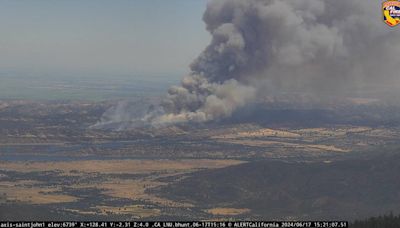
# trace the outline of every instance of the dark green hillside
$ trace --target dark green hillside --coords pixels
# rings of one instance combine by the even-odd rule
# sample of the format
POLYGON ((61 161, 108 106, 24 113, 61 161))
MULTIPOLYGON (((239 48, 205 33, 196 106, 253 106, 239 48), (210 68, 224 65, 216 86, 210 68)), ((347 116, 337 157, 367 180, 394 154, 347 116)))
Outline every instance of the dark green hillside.
POLYGON ((254 218, 271 219, 352 219, 362 218, 374 215, 400 211, 400 156, 395 156, 366 160, 354 160, 338 161, 330 163, 291 163, 279 161, 260 161, 214 170, 201 171, 175 184, 170 185, 157 190, 159 194, 175 199, 192 202, 204 208, 222 207, 243 208, 251 209, 254 218))

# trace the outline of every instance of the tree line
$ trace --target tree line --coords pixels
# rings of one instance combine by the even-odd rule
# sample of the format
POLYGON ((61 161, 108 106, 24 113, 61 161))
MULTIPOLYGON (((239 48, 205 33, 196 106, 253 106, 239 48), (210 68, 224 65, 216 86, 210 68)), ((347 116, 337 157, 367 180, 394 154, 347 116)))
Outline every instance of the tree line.
POLYGON ((399 228, 400 226, 400 215, 395 216, 392 212, 388 215, 380 216, 376 217, 372 217, 364 220, 357 220, 350 224, 349 228, 399 228))

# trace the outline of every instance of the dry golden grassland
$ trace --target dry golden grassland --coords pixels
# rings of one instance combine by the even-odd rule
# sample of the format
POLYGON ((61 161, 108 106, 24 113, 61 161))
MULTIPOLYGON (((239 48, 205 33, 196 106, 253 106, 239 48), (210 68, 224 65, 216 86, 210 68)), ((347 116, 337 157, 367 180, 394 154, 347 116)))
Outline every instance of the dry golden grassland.
MULTIPOLYGON (((288 129, 284 128, 280 129, 275 129, 265 128, 241 131, 233 132, 235 133, 221 134, 211 138, 218 139, 230 139, 251 138, 270 137, 292 139, 306 139, 309 137, 332 137, 345 136, 350 133, 368 133, 369 131, 376 130, 369 127, 361 127, 343 126, 339 126, 334 128, 315 128, 293 129, 288 129)), ((384 131, 387 131, 387 129, 380 129, 384 131)))
POLYGON ((242 214, 250 212, 250 209, 244 208, 214 208, 206 210, 206 212, 213 215, 228 216, 233 216, 242 214))
MULTIPOLYGON (((90 176, 94 174, 101 177, 89 182, 76 183, 72 185, 67 184, 63 185, 47 187, 45 182, 33 181, 16 181, 0 182, 0 194, 2 194, 10 201, 16 201, 35 204, 63 203, 76 201, 80 198, 60 193, 63 187, 78 189, 94 188, 100 189, 102 193, 111 197, 137 200, 162 207, 194 207, 189 203, 183 203, 161 198, 145 191, 148 189, 167 184, 158 180, 159 178, 185 174, 201 169, 211 169, 224 167, 243 163, 242 161, 234 160, 216 160, 200 159, 197 160, 99 160, 60 162, 0 162, 0 170, 23 172, 35 172, 58 171, 56 178, 61 178, 69 176, 80 177, 90 176), (133 178, 127 178, 109 177, 108 174, 140 174, 144 176, 133 178)), ((140 205, 125 205, 117 206, 103 205, 82 210, 74 210, 74 212, 85 214, 128 214, 140 218, 159 214, 161 210, 140 205)))
POLYGON ((312 152, 324 151, 339 152, 349 152, 349 150, 339 148, 332 145, 310 144, 296 143, 292 143, 277 141, 267 140, 269 141, 263 140, 224 140, 224 142, 243 145, 249 146, 268 147, 279 147, 283 148, 300 149, 312 152))
POLYGON ((58 187, 53 187, 47 188, 37 187, 36 185, 41 183, 34 181, 28 181, 22 180, 24 181, 18 181, 12 182, 4 181, 0 182, 0 194, 5 194, 7 200, 14 201, 18 201, 35 204, 40 204, 61 203, 72 202, 78 200, 78 198, 71 196, 63 194, 58 193, 61 189, 58 187))
POLYGON ((230 132, 212 136, 211 138, 221 142, 241 145, 263 147, 288 149, 293 150, 300 149, 304 151, 315 152, 348 152, 356 147, 366 147, 370 143, 372 138, 376 141, 377 137, 384 139, 394 139, 399 137, 399 132, 390 129, 353 126, 334 126, 336 127, 324 128, 315 128, 293 129, 279 128, 281 129, 261 128, 252 127, 254 129, 239 130, 235 132, 230 132), (358 138, 351 138, 355 136, 358 138))
POLYGON ((91 173, 95 172, 109 174, 135 174, 166 171, 179 171, 212 168, 219 168, 242 163, 242 161, 234 160, 222 160, 200 159, 197 160, 193 159, 188 159, 186 160, 91 160, 77 161, 69 162, 71 161, 53 162, 0 162, 0 169, 5 170, 11 170, 21 172, 46 171, 53 171, 57 170, 67 174, 79 172, 91 173))
POLYGON ((254 137, 271 137, 292 138, 297 138, 301 136, 301 135, 287 131, 281 130, 277 130, 267 128, 263 129, 262 129, 250 131, 245 131, 234 133, 216 136, 212 138, 219 139, 233 139, 237 138, 254 137))
POLYGON ((104 215, 109 214, 118 214, 131 215, 136 219, 140 218, 151 217, 149 216, 159 215, 161 211, 159 209, 149 208, 148 208, 144 205, 131 205, 129 206, 120 207, 104 206, 100 206, 96 207, 100 212, 100 213, 104 215))

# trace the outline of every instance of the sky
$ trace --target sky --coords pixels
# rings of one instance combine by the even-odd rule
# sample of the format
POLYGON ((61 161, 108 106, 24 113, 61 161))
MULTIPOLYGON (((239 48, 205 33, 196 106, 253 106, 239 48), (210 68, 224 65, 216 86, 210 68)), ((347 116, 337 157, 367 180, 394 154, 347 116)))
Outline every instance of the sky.
POLYGON ((40 0, 31 1, 27 0, 16 1, 12 0, 2 0, 0 4, 0 71, 5 70, 46 73, 52 72, 103 73, 109 74, 156 75, 165 74, 180 77, 189 70, 189 65, 209 42, 210 38, 201 17, 208 3, 204 0, 121 0, 115 1, 107 0, 70 0, 66 1, 40 0))

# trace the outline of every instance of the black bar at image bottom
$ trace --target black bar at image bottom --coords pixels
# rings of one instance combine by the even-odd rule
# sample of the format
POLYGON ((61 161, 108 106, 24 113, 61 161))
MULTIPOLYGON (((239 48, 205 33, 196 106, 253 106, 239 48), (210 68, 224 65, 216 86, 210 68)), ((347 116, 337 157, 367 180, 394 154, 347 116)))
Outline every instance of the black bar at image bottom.
POLYGON ((223 228, 227 227, 246 228, 260 227, 269 228, 296 228, 301 227, 308 228, 306 227, 315 228, 348 228, 348 222, 344 221, 184 221, 186 222, 178 221, 52 221, 32 221, 16 222, 17 221, 10 222, 0 222, 0 228, 72 228, 76 227, 83 228, 87 228, 91 227, 98 228, 108 227, 115 228, 157 228, 161 227, 178 228, 223 228))

